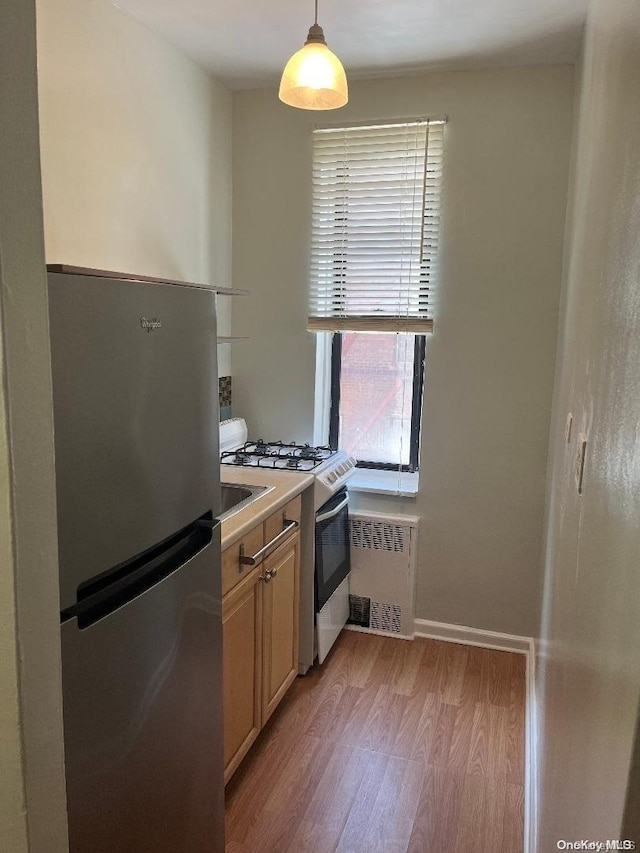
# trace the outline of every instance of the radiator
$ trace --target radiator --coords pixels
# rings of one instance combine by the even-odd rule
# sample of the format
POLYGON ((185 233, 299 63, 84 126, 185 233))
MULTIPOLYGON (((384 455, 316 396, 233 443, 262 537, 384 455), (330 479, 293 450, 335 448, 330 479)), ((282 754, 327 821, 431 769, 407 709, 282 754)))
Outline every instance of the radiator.
POLYGON ((363 629, 405 637, 412 637, 414 632, 415 571, 417 550, 418 519, 413 516, 389 516, 382 513, 350 511, 351 565, 350 588, 350 613, 349 624, 363 629))

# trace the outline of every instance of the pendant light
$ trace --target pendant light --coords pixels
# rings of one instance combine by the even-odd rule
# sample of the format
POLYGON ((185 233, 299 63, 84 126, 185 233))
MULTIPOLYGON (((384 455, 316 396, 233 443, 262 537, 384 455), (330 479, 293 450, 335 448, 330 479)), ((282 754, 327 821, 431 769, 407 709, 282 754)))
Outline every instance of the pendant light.
POLYGON ((282 102, 296 108, 312 110, 329 110, 344 106, 348 100, 348 87, 344 69, 339 59, 327 46, 323 31, 317 21, 318 0, 315 0, 315 22, 310 28, 305 45, 291 57, 285 67, 280 84, 279 97, 282 102))

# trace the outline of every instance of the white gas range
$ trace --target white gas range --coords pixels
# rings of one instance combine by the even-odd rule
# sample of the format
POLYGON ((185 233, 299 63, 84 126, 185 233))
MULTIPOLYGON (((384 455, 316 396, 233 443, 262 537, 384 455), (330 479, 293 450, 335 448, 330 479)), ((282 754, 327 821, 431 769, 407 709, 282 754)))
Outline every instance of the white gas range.
MULTIPOLYGON (((347 620, 349 612, 349 574, 350 570, 347 481, 355 471, 356 461, 345 452, 327 447, 283 442, 248 441, 247 425, 243 419, 235 418, 220 423, 220 442, 221 464, 250 469, 257 468, 314 473, 312 500, 303 501, 302 551, 300 585, 300 645, 299 672, 306 672, 316 657, 321 664, 347 620)), ((250 470, 247 470, 247 483, 250 483, 250 470)), ((221 477, 224 482, 224 470, 221 477)))
POLYGON ((281 441, 267 442, 261 439, 249 442, 246 422, 241 418, 234 418, 221 422, 220 427, 220 451, 221 463, 248 468, 257 467, 262 468, 313 473, 315 477, 314 492, 314 508, 318 510, 336 493, 341 490, 354 472, 356 461, 343 450, 334 450, 326 446, 313 447, 307 444, 286 443, 281 441))

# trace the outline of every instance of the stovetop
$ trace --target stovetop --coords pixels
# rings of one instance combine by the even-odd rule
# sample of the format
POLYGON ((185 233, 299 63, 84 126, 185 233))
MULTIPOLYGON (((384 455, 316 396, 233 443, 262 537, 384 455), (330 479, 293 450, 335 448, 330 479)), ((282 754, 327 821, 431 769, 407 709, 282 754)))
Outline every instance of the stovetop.
POLYGON ((289 443, 280 441, 268 442, 260 439, 254 442, 247 442, 235 449, 222 453, 220 459, 221 463, 247 467, 254 467, 289 470, 294 471, 311 471, 321 465, 338 452, 327 446, 320 446, 316 447, 306 444, 289 443))
MULTIPOLYGON (((314 446, 292 442, 275 441, 267 442, 263 440, 247 441, 247 425, 243 418, 234 418, 222 422, 220 426, 220 463, 251 469, 256 468, 278 469, 289 472, 312 473, 315 479, 313 491, 314 506, 317 511, 329 498, 343 487, 355 472, 356 460, 342 450, 334 450, 327 446, 314 446)), ((251 477, 247 474, 248 482, 251 477)))

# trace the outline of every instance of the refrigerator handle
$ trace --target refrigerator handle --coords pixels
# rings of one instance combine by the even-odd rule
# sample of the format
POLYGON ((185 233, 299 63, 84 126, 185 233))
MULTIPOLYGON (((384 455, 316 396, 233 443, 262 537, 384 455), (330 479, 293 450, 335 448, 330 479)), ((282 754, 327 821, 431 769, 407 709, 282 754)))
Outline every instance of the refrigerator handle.
POLYGON ((80 630, 85 629, 139 596, 177 570, 212 542, 214 529, 221 523, 216 519, 212 519, 212 513, 208 512, 203 516, 151 549, 82 584, 78 589, 76 605, 62 613, 62 622, 75 617, 80 630))

